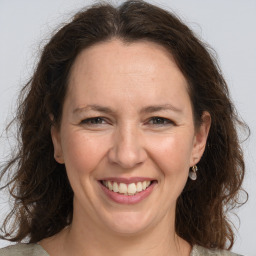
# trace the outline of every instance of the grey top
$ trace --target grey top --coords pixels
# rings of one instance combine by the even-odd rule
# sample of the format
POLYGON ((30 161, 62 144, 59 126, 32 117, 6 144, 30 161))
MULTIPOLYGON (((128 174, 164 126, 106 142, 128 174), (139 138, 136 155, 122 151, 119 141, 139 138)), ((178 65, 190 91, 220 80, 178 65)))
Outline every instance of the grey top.
MULTIPOLYGON (((36 244, 23 244, 19 244, 13 245, 0 249, 0 256, 50 256, 40 245, 36 244)), ((233 253, 229 251, 221 250, 211 250, 198 246, 194 245, 190 256, 240 256, 237 254, 233 253)))
POLYGON ((26 244, 21 243, 13 245, 0 249, 0 256, 49 256, 49 255, 40 245, 36 244, 26 244))

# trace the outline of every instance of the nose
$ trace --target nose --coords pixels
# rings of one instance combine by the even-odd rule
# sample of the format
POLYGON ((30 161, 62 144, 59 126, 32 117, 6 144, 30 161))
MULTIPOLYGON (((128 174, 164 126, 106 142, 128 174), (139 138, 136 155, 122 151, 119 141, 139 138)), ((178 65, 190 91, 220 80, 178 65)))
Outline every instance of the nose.
POLYGON ((143 145, 143 140, 142 135, 136 127, 127 126, 118 128, 113 136, 113 142, 112 147, 109 151, 108 156, 110 162, 118 165, 125 169, 129 169, 143 163, 147 159, 147 154, 143 145))

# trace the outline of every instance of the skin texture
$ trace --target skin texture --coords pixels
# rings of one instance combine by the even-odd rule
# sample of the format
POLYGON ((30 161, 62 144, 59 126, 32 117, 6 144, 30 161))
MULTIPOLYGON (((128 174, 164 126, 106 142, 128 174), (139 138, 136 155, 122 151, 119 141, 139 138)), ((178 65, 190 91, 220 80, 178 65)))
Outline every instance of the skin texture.
POLYGON ((125 44, 116 38, 111 41, 100 43, 82 51, 75 61, 71 71, 69 86, 63 108, 63 114, 60 129, 52 127, 52 136, 56 161, 65 165, 71 185, 74 191, 74 216, 72 224, 54 237, 43 240, 40 244, 52 255, 188 255, 191 250, 191 246, 175 234, 175 211, 176 201, 186 183, 190 167, 199 162, 204 150, 210 125, 210 115, 204 112, 202 125, 195 130, 191 103, 187 89, 188 84, 169 53, 161 46, 151 42, 142 41, 130 44, 125 44), (99 180, 105 180, 110 177, 127 178, 143 176, 157 181, 150 195, 140 202, 132 205, 118 204, 107 197, 99 184, 99 180), (94 109, 87 106, 94 105, 94 109), (98 119, 87 119, 101 117, 98 119))

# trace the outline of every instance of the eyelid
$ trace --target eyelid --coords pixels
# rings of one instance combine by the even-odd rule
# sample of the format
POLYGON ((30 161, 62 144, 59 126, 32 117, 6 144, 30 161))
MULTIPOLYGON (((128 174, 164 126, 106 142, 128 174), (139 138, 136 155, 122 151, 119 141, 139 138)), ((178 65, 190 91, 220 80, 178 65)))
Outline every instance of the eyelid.
POLYGON ((150 117, 147 122, 148 123, 151 121, 158 119, 162 120, 166 123, 155 124, 151 124, 151 125, 158 126, 162 126, 175 125, 175 122, 172 120, 168 118, 159 116, 152 116, 154 117, 150 117))
POLYGON ((96 117, 91 117, 85 118, 80 121, 80 124, 95 125, 102 125, 102 123, 100 124, 92 124, 91 122, 91 124, 88 122, 98 119, 100 119, 106 123, 103 124, 108 123, 109 123, 106 119, 106 118, 99 116, 94 116, 96 117))
MULTIPOLYGON (((168 118, 160 116, 154 116, 149 118, 148 118, 144 124, 148 125, 153 126, 159 127, 164 126, 176 125, 174 121, 168 118), (159 120, 163 122, 157 123, 152 123, 152 121, 159 121, 159 120)), ((84 125, 93 126, 98 126, 102 125, 111 124, 111 120, 108 119, 108 118, 100 116, 92 116, 94 117, 89 117, 85 118, 80 121, 80 124, 84 125), (89 123, 92 121, 96 121, 98 119, 102 122, 98 123, 89 123)))

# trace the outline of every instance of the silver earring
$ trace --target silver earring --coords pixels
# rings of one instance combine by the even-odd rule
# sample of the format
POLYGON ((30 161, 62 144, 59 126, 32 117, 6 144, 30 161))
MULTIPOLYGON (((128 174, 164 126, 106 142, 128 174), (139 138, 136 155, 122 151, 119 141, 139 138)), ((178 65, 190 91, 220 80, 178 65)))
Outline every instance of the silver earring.
POLYGON ((195 166, 192 166, 190 171, 189 172, 189 178, 194 181, 197 179, 197 173, 195 173, 199 170, 198 169, 197 165, 193 165, 195 166))

